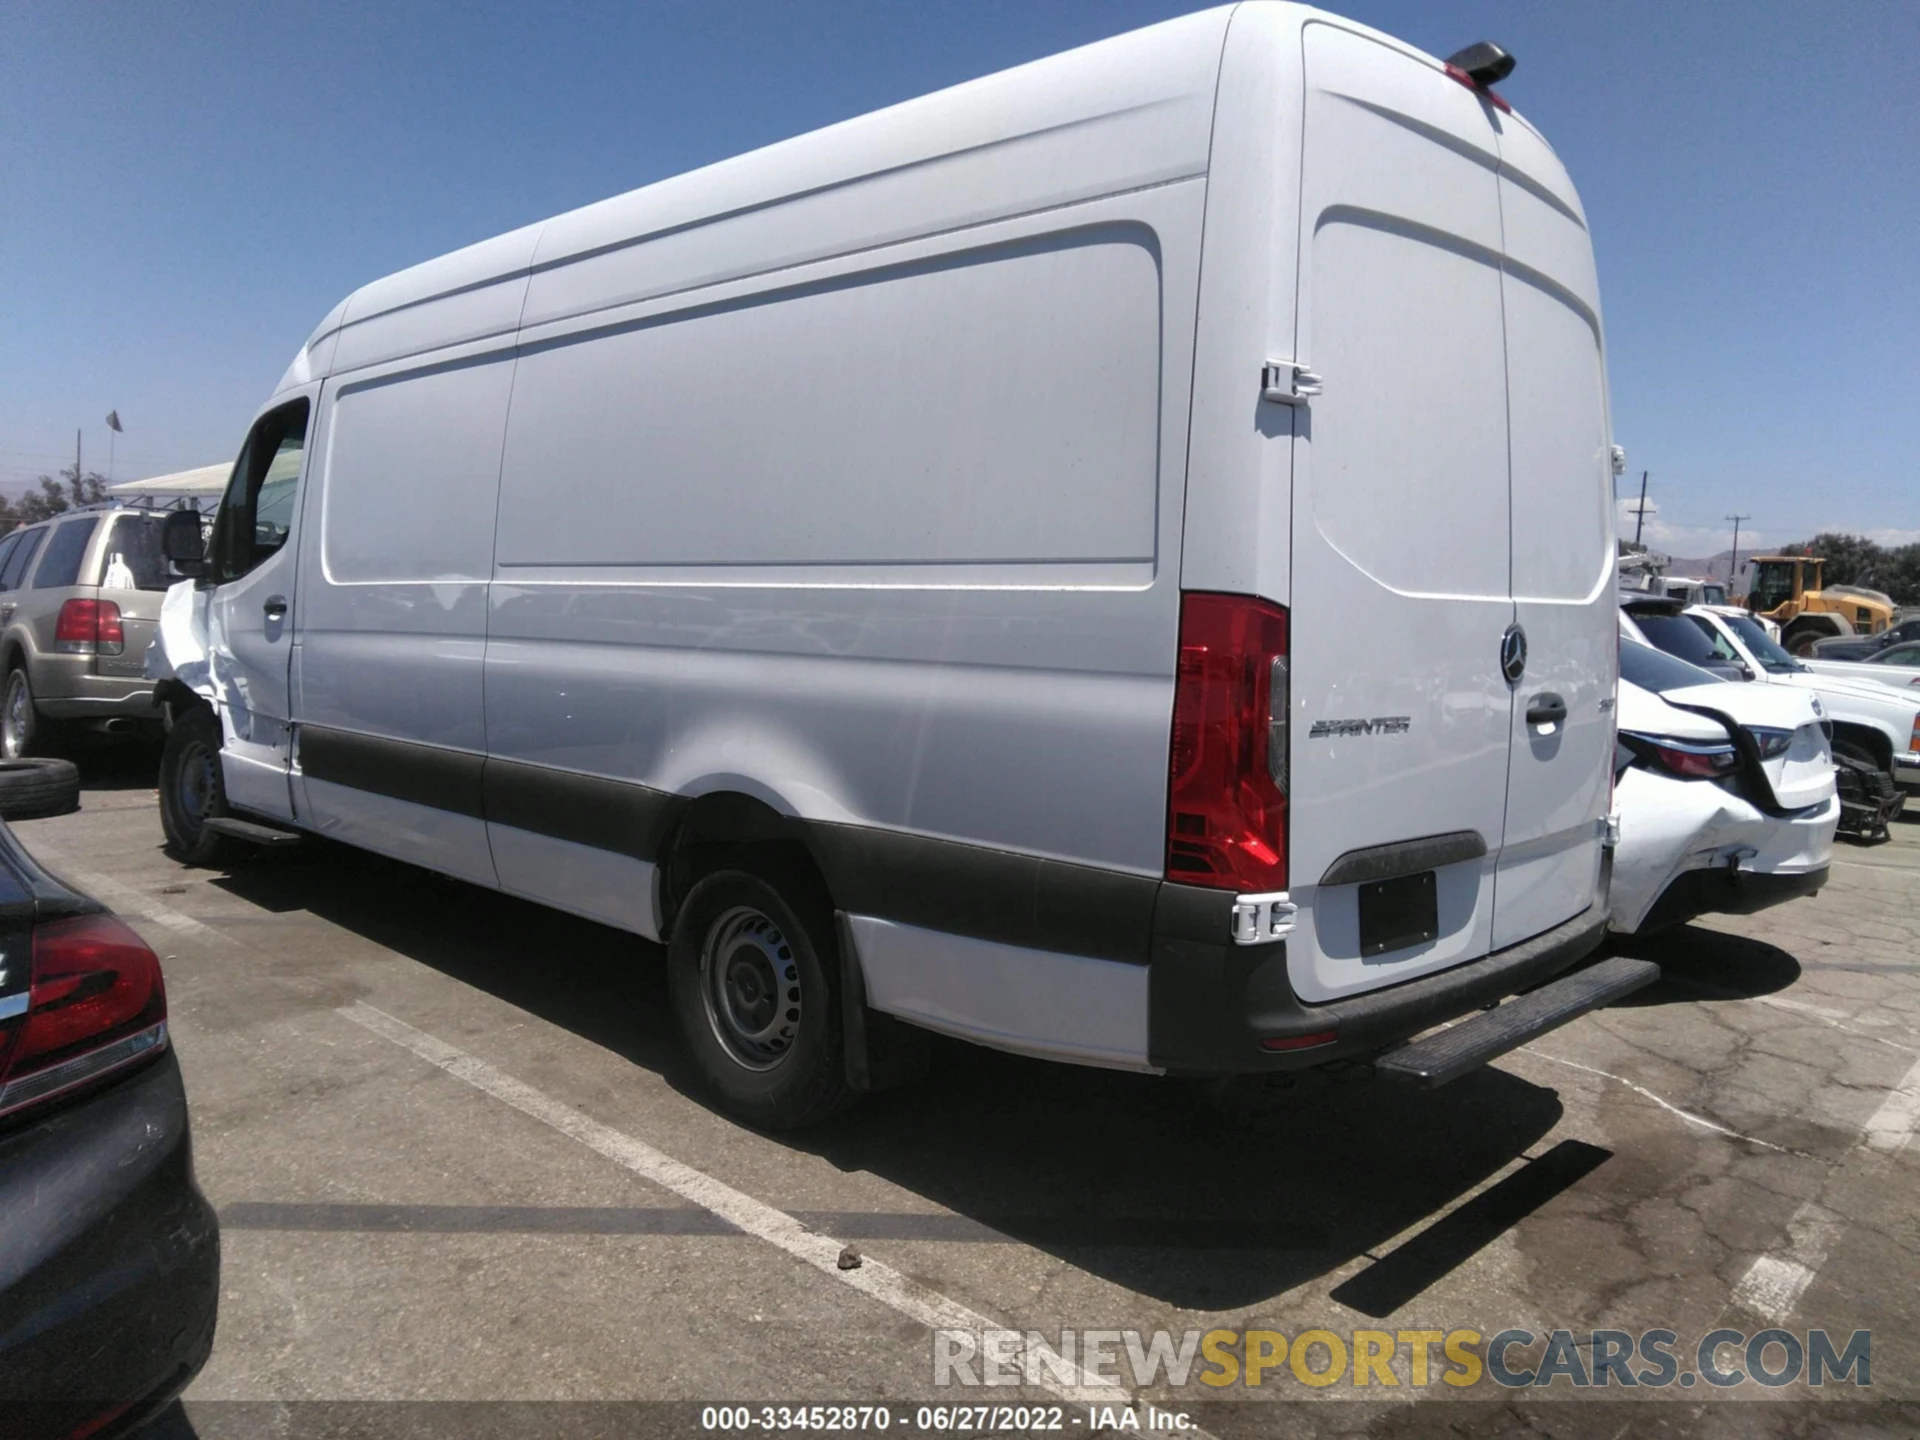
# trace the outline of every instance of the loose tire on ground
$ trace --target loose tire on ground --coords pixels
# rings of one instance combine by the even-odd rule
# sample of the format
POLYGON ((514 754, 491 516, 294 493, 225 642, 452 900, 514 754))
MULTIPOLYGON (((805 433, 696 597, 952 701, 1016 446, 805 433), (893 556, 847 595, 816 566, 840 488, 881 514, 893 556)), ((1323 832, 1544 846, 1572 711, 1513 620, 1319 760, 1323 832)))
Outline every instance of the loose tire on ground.
POLYGON ((2 757, 0 761, 0 819, 19 820, 69 813, 79 808, 79 774, 76 766, 69 761, 43 757, 2 757))
POLYGON ((769 1130, 794 1129, 823 1120, 856 1098, 846 1082, 836 948, 830 908, 802 876, 770 868, 765 876, 742 868, 718 871, 695 884, 676 917, 668 954, 670 996, 676 1022, 702 1077, 724 1110, 745 1122, 769 1130))
POLYGON ((177 716, 163 746, 159 777, 160 812, 168 853, 188 864, 204 866, 214 865, 229 847, 226 838, 205 829, 205 820, 228 815, 220 758, 222 737, 219 721, 210 707, 196 704, 177 716))

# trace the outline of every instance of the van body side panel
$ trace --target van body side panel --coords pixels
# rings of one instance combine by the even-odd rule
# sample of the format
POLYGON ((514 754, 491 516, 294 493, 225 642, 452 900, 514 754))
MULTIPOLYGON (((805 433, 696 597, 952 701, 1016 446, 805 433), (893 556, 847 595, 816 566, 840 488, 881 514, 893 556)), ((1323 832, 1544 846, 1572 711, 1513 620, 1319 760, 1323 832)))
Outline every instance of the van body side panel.
POLYGON ((531 327, 906 242, 1204 174, 1225 9, 1182 18, 924 96, 555 217, 540 234, 524 322, 531 327))
POLYGON ((1481 101, 1402 49, 1314 18, 1302 30, 1307 89, 1300 230, 1299 357, 1325 378, 1294 446, 1290 892, 1301 910, 1287 952, 1293 988, 1308 1002, 1332 1000, 1451 966, 1488 952, 1495 904, 1493 869, 1503 825, 1513 700, 1500 674, 1501 638, 1511 620, 1506 406, 1495 138, 1481 101), (1477 833, 1487 852, 1435 870, 1436 937, 1372 956, 1362 952, 1359 883, 1318 883, 1343 854, 1463 830, 1477 833))
POLYGON ((520 362, 505 464, 486 690, 493 753, 689 794, 730 787, 804 818, 869 825, 1159 875, 1178 592, 1161 556, 1177 546, 1202 186, 1190 181, 865 258, 856 283, 817 287, 796 276, 750 305, 665 314, 646 326, 529 340, 520 362), (685 359, 721 339, 727 352, 782 359, 766 369, 685 359))
MULTIPOLYGON (((499 459, 513 370, 512 353, 471 348, 369 369, 330 381, 320 418, 327 444, 304 570, 298 721, 307 730, 415 747, 420 764, 484 755, 486 747, 481 685, 499 459)), ((407 772, 406 764, 376 765, 383 753, 375 743, 322 749, 323 761, 304 742, 298 755, 303 822, 322 833, 488 885, 497 881, 477 805, 435 809, 433 794, 396 793, 390 778, 407 772)))
POLYGON ((865 982, 868 1005, 926 1027, 1015 1052, 1112 1068, 1143 1070, 1151 1068, 1148 1058, 1148 971, 1147 967, 1029 949, 856 915, 849 922, 865 982))

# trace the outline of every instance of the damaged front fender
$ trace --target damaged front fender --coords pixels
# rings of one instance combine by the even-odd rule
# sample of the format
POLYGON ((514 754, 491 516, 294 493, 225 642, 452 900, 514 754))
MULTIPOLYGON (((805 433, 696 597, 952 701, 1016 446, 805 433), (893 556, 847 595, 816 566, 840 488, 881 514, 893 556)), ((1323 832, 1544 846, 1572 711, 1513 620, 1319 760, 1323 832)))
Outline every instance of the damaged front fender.
POLYGON ((163 598, 160 616, 144 661, 144 676, 157 682, 172 682, 218 705, 220 698, 210 659, 208 631, 211 591, 199 587, 191 579, 172 584, 163 598))

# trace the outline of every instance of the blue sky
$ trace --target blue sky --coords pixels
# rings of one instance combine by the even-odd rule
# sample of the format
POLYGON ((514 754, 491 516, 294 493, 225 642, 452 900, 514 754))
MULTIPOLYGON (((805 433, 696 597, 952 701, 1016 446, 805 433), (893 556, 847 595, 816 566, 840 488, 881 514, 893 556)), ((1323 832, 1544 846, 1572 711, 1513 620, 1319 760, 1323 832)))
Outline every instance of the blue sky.
MULTIPOLYGON (((117 480, 224 460, 311 326, 354 286, 439 252, 825 123, 1194 8, 1151 0, 861 0, 857 3, 453 4, 88 3, 12 0, 0 15, 0 487, 11 490, 71 458, 74 427, 84 428, 88 468, 106 468, 108 408, 121 414, 117 480)), ((1502 42, 1521 62, 1503 90, 1552 140, 1580 186, 1596 239, 1609 337, 1616 437, 1630 452, 1630 485, 1653 470, 1654 538, 1682 555, 1725 548, 1728 511, 1751 513, 1743 535, 1780 543, 1825 527, 1920 539, 1920 3, 1890 0, 1830 4, 1356 0, 1334 7, 1441 55, 1480 37, 1502 42)))

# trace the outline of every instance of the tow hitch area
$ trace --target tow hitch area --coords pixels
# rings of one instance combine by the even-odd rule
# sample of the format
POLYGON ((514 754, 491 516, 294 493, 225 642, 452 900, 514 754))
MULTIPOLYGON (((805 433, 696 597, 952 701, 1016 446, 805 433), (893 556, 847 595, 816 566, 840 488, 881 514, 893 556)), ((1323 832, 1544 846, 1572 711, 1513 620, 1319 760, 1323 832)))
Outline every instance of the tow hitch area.
POLYGON ((1443 1085, 1540 1035, 1658 980, 1661 970, 1654 962, 1614 956, 1386 1054, 1376 1062, 1376 1072, 1406 1079, 1428 1089, 1443 1085))

